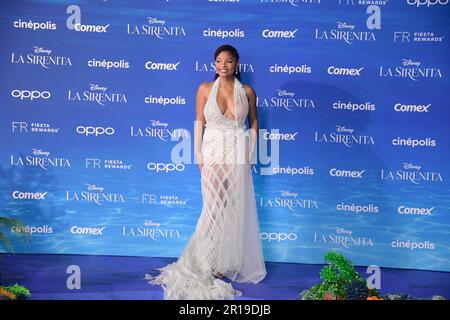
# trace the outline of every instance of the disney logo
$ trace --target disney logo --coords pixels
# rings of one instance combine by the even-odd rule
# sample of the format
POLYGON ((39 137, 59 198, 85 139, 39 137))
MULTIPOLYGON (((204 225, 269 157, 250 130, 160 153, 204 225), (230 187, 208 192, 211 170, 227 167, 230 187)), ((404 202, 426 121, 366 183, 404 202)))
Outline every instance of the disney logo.
POLYGON ((281 190, 281 194, 283 197, 287 197, 289 196, 293 197, 297 197, 298 194, 297 193, 293 193, 289 191, 285 191, 281 190))
POLYGON ((405 66, 414 66, 419 67, 421 63, 417 61, 413 61, 410 59, 402 59, 404 67, 405 66))
POLYGON ((159 227, 160 225, 160 223, 156 223, 151 220, 144 220, 144 225, 147 226, 154 226, 159 227))
POLYGON ((345 22, 337 22, 337 25, 339 29, 348 29, 353 30, 355 26, 353 25, 348 24, 345 22))
POLYGON ((34 155, 43 155, 47 157, 49 156, 50 152, 46 152, 41 150, 42 149, 32 149, 34 155))
POLYGON ((105 92, 107 89, 106 87, 102 87, 96 84, 90 84, 90 90, 95 91, 101 91, 105 92))
POLYGON ((164 20, 158 20, 157 18, 149 17, 148 18, 148 23, 151 24, 159 24, 164 25, 166 21, 164 20))
POLYGON ((411 163, 403 163, 404 167, 404 169, 416 169, 418 172, 421 168, 422 167, 418 165, 414 165, 411 163))
POLYGON ((86 188, 90 191, 96 191, 103 192, 104 188, 105 187, 99 187, 93 184, 91 185, 92 184, 87 184, 88 187, 86 188))
POLYGON ((37 53, 46 53, 47 55, 51 55, 49 54, 53 51, 48 49, 43 49, 43 47, 40 47, 34 46, 34 52, 37 53))
POLYGON ((353 231, 347 230, 346 230, 343 228, 336 228, 336 233, 341 234, 346 234, 350 236, 351 236, 352 232, 353 231))
POLYGON ((154 126, 161 126, 165 128, 168 126, 168 123, 164 123, 159 121, 160 120, 150 120, 153 127, 154 126))
POLYGON ((344 126, 338 126, 337 124, 336 129, 337 127, 336 131, 339 132, 347 132, 351 134, 353 133, 354 129, 347 128, 344 126))
POLYGON ((288 96, 292 97, 294 96, 294 92, 289 92, 285 90, 277 90, 278 94, 278 96, 288 96))

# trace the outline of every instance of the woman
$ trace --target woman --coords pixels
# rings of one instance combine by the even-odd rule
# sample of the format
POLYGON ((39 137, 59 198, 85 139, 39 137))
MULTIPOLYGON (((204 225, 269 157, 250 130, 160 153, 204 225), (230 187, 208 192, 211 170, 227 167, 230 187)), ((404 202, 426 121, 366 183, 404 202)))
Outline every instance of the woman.
POLYGON ((255 92, 250 86, 241 84, 238 65, 239 55, 236 49, 229 45, 223 45, 215 51, 216 78, 214 82, 200 84, 196 97, 196 118, 194 132, 195 155, 200 169, 203 200, 203 209, 194 233, 182 255, 177 261, 161 269, 161 274, 156 277, 146 276, 150 283, 162 285, 165 292, 165 299, 233 299, 241 293, 233 288, 231 283, 220 280, 225 277, 233 281, 258 283, 266 274, 261 245, 251 170, 251 165, 255 148, 258 129, 255 92), (248 117, 250 127, 247 133, 245 125, 248 117))

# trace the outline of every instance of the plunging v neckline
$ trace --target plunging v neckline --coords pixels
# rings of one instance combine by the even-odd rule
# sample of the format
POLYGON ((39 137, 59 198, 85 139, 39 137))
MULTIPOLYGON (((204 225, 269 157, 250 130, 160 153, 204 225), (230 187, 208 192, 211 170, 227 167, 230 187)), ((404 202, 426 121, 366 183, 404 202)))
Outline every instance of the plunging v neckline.
MULTIPOLYGON (((220 113, 222 117, 230 121, 234 121, 236 117, 234 113, 233 118, 229 118, 225 116, 226 111, 228 110, 228 105, 226 108, 224 113, 222 113, 220 107, 218 103, 217 98, 218 91, 220 87, 220 78, 218 78, 217 81, 218 81, 217 88, 215 94, 215 103, 217 107, 218 112, 220 113)), ((234 91, 235 93, 236 79, 233 80, 233 81, 233 88, 232 92, 233 96, 233 103, 235 107, 234 109, 236 109, 236 105, 235 96, 234 91)), ((236 110, 235 111, 236 113, 236 110)))

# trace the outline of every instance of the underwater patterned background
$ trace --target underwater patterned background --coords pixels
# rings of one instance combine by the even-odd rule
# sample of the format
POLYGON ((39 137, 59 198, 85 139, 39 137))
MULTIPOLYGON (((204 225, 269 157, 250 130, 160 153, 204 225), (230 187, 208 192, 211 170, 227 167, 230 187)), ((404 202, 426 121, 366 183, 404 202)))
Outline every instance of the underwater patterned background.
MULTIPOLYGON (((195 96, 199 83, 214 80, 213 53, 220 44, 232 44, 240 53, 242 80, 257 91, 260 134, 260 153, 268 145, 270 162, 261 155, 253 173, 265 261, 300 263, 322 263, 325 252, 336 249, 358 265, 450 271, 450 154, 448 57, 450 8, 447 1, 421 5, 412 0, 360 1, 343 0, 301 1, 142 1, 34 1, 1 1, 0 20, 0 80, 0 216, 19 219, 29 235, 26 244, 14 236, 14 230, 5 230, 17 253, 38 253, 178 257, 194 231, 201 209, 200 177, 196 163, 174 164, 170 152, 181 142, 171 140, 181 127, 192 135, 195 115, 195 96), (84 29, 79 32, 70 27, 78 21, 84 29), (279 148, 279 164, 275 159, 279 148)), ((183 154, 190 162, 192 155, 188 152, 183 154)), ((186 138, 184 146, 192 145, 186 138)))

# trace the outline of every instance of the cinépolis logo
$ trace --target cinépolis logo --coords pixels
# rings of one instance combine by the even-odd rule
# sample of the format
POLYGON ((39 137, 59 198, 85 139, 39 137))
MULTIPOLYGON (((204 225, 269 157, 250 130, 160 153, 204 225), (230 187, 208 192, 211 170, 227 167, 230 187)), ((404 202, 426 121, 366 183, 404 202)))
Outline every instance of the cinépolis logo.
POLYGON ((397 137, 392 139, 392 145, 396 147, 407 147, 411 148, 422 147, 434 148, 437 147, 437 140, 433 138, 429 137, 420 138, 416 137, 413 138, 409 137, 397 137))
POLYGON ((373 204, 347 203, 342 202, 337 205, 336 208, 337 211, 342 212, 363 213, 367 213, 374 214, 379 213, 379 208, 377 205, 373 204))
POLYGON ((114 60, 116 61, 110 60, 97 58, 93 58, 88 61, 88 67, 93 68, 101 68, 109 70, 110 69, 129 69, 131 64, 127 61, 123 59, 119 60, 120 61, 114 60))
POLYGON ((156 96, 150 95, 144 98, 144 102, 147 104, 154 104, 166 106, 167 105, 185 105, 186 103, 186 99, 181 96, 174 97, 170 97, 156 96))
POLYGON ((302 73, 306 73, 308 74, 312 72, 312 67, 305 64, 304 64, 300 66, 298 65, 295 66, 291 65, 286 65, 288 64, 282 65, 274 64, 269 67, 269 71, 272 73, 282 73, 293 74, 291 73, 297 74, 302 73))
POLYGON ((232 30, 227 30, 219 28, 220 29, 209 28, 202 31, 202 33, 203 37, 222 38, 222 39, 227 38, 241 38, 245 37, 245 31, 242 30, 238 28, 236 28, 232 30))
POLYGON ((272 170, 273 174, 285 175, 289 175, 293 176, 298 175, 314 175, 314 168, 308 167, 310 166, 298 167, 293 167, 289 166, 285 167, 277 166, 278 167, 273 167, 272 170))
POLYGON ((39 22, 31 20, 25 21, 18 19, 13 22, 13 26, 14 28, 23 29, 27 29, 35 31, 38 30, 57 30, 56 23, 52 21, 39 22))
POLYGON ((336 110, 345 110, 354 112, 359 111, 375 111, 376 109, 376 105, 370 102, 354 102, 350 101, 346 102, 340 101, 335 102, 332 104, 332 108, 336 110))
POLYGON ((50 226, 46 225, 42 226, 31 225, 28 225, 24 226, 13 226, 10 230, 14 233, 23 233, 31 235, 36 234, 51 234, 54 232, 54 228, 50 226))

